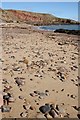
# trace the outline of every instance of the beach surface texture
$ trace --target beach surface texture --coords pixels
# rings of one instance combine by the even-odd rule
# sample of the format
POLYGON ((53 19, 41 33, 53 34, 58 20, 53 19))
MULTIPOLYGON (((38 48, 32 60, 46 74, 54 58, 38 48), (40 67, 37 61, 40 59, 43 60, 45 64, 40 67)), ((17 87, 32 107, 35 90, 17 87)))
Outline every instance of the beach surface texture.
POLYGON ((78 47, 79 37, 76 35, 71 35, 64 33, 55 33, 52 31, 46 31, 34 29, 35 28, 31 25, 15 23, 5 23, 1 25, 0 24, 0 29, 2 29, 2 41, 2 56, 0 59, 0 63, 2 63, 2 68, 1 66, 2 74, 2 89, 0 93, 0 98, 3 96, 3 100, 0 99, 1 112, 3 118, 26 118, 24 117, 31 118, 59 118, 63 117, 68 118, 77 118, 78 110, 79 112, 78 105, 78 78, 79 80, 78 71, 78 57, 79 51, 78 47))

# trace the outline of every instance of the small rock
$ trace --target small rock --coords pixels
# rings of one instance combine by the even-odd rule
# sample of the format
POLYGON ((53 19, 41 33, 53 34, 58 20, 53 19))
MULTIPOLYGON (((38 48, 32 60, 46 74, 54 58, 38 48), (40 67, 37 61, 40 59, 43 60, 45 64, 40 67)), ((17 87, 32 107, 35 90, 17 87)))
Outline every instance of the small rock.
POLYGON ((9 96, 8 95, 4 95, 3 98, 4 100, 8 100, 9 98, 9 96))
POLYGON ((74 106, 72 106, 75 110, 80 111, 80 107, 74 106))
POLYGON ((46 93, 41 92, 39 93, 38 94, 38 95, 43 96, 47 95, 46 94, 46 93))
POLYGON ((20 91, 22 91, 22 88, 20 88, 20 91))
POLYGON ((46 96, 50 96, 49 95, 48 91, 47 93, 45 93, 46 96))
POLYGON ((12 107, 5 106, 1 106, 1 111, 4 112, 10 112, 11 108, 12 107))
POLYGON ((77 114, 77 116, 80 120, 80 114, 77 114))
POLYGON ((26 116, 27 118, 28 114, 27 112, 22 112, 20 115, 20 116, 25 118, 26 116))
POLYGON ((5 95, 3 95, 3 99, 6 100, 8 100, 11 96, 11 94, 9 93, 5 93, 5 95))
POLYGON ((75 95, 71 95, 71 98, 75 99, 76 96, 75 95))
POLYGON ((20 97, 18 98, 23 100, 25 98, 22 96, 18 96, 20 97))
POLYGON ((16 79, 15 83, 16 82, 18 86, 23 85, 24 85, 25 81, 24 80, 17 77, 18 78, 14 78, 16 79))
POLYGON ((39 99, 43 99, 44 97, 43 96, 39 96, 39 99))
POLYGON ((39 110, 44 114, 49 113, 51 109, 50 105, 46 104, 46 105, 40 107, 39 110))
POLYGON ((29 110, 31 106, 28 102, 25 106, 24 104, 23 107, 25 110, 29 110))
POLYGON ((9 101, 8 99, 9 102, 14 102, 14 98, 13 97, 9 97, 9 101))
POLYGON ((55 109, 56 105, 57 104, 52 104, 50 105, 51 109, 55 109))
POLYGON ((4 92, 9 90, 13 87, 11 86, 7 85, 9 86, 3 86, 5 87, 4 92))
POLYGON ((53 118, 59 117, 58 116, 58 114, 53 110, 52 109, 49 113, 52 117, 53 118))
POLYGON ((36 103, 36 105, 39 105, 39 103, 36 103))
POLYGON ((63 116, 66 118, 69 118, 70 113, 69 115, 69 113, 65 113, 67 114, 63 116))
POLYGON ((30 109, 33 110, 35 109, 31 106, 30 109))
POLYGON ((30 79, 30 81, 33 81, 33 79, 30 79))
POLYGON ((34 93, 30 93, 30 96, 35 97, 35 94, 34 93))
POLYGON ((62 106, 56 105, 56 109, 58 110, 60 114, 65 114, 65 110, 61 107, 62 106))
POLYGON ((45 92, 49 92, 49 90, 45 90, 45 92))
POLYGON ((64 91, 64 89, 60 90, 63 91, 64 91))
POLYGON ((69 94, 66 95, 69 96, 69 94))
POLYGON ((20 71, 20 67, 16 67, 18 68, 13 68, 14 71, 20 71))
POLYGON ((38 91, 34 91, 35 94, 40 94, 40 92, 38 91))

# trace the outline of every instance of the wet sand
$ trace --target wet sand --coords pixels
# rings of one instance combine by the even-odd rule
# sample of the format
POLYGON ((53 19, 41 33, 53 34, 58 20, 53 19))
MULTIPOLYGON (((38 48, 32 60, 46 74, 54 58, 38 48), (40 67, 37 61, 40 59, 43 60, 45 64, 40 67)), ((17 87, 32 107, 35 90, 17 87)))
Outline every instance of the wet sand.
POLYGON ((22 117, 33 118, 44 118, 44 115, 40 112, 39 108, 46 103, 52 104, 52 103, 60 105, 64 110, 65 111, 64 116, 65 117, 76 118, 78 113, 78 109, 77 111, 74 106, 78 107, 78 39, 77 35, 72 35, 57 33, 46 31, 34 30, 31 25, 10 24, 6 25, 2 25, 2 57, 0 61, 2 64, 2 81, 3 91, 3 95, 4 97, 5 93, 10 93, 13 100, 8 103, 10 104, 4 103, 3 107, 8 106, 6 107, 10 107, 10 111, 8 112, 2 112, 3 119, 4 118, 18 118, 22 117))

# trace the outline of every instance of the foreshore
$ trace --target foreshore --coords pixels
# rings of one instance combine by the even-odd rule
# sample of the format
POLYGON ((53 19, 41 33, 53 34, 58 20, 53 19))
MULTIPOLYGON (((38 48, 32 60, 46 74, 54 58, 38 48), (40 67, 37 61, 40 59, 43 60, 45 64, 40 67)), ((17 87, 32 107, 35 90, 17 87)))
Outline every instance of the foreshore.
MULTIPOLYGON (((75 35, 71 35, 63 33, 55 33, 52 31, 45 31, 41 30, 33 29, 34 27, 30 25, 13 23, 11 24, 6 24, 0 25, 0 27, 2 30, 2 57, 0 61, 2 64, 2 81, 3 93, 0 93, 1 95, 5 96, 8 93, 10 93, 11 100, 10 98, 7 104, 4 96, 2 118, 25 118, 23 117, 31 118, 45 118, 44 114, 41 112, 39 108, 47 103, 49 104, 53 104, 61 106, 62 110, 61 115, 57 115, 58 118, 62 117, 69 118, 77 118, 78 110, 78 77, 79 79, 78 70, 78 60, 79 50, 78 48, 79 36, 75 35), (7 106, 8 112, 7 111, 6 113, 4 109, 6 105, 7 106)), ((47 116, 48 118, 52 118, 52 116, 48 114, 47 116)))

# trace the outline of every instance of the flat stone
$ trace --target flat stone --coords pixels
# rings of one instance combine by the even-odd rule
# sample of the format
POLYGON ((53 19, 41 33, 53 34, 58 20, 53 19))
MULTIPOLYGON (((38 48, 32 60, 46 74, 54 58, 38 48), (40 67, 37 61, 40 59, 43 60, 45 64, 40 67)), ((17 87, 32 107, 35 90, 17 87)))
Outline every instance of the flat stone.
POLYGON ((65 111, 62 106, 58 105, 56 105, 56 109, 58 110, 60 114, 65 114, 65 111))
POLYGON ((47 95, 46 94, 46 93, 41 92, 39 93, 38 94, 38 95, 43 96, 47 95))
POLYGON ((52 117, 53 118, 57 118, 58 116, 58 114, 53 110, 52 109, 49 113, 52 117))
POLYGON ((8 99, 9 102, 14 102, 14 98, 13 97, 9 97, 9 101, 8 99))

